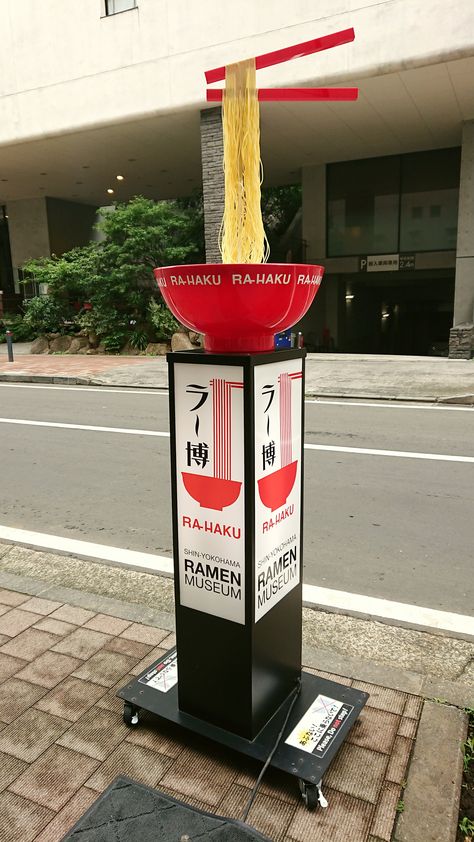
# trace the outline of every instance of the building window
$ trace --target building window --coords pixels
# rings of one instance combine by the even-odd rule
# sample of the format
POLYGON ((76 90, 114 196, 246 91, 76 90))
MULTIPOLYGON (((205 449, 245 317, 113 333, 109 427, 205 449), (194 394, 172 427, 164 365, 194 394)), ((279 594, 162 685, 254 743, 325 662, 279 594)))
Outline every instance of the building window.
POLYGON ((105 0, 105 8, 106 16, 109 16, 132 9, 137 7, 137 0, 105 0))
POLYGON ((450 250, 456 250, 458 204, 460 173, 460 148, 453 148, 402 155, 400 222, 400 252, 408 252, 450 250))

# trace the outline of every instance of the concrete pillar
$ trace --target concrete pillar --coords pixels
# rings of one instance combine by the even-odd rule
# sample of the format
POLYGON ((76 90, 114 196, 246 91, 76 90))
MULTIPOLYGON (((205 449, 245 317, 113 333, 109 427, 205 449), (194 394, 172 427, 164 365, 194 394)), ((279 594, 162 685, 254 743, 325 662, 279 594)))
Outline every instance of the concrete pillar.
POLYGON ((302 171, 302 203, 303 219, 302 223, 303 239, 306 243, 306 258, 308 263, 318 263, 323 261, 326 256, 326 165, 304 167, 302 171))
POLYGON ((462 137, 462 150, 460 180, 455 285, 454 320, 453 328, 450 334, 450 357, 460 357, 469 358, 472 350, 472 324, 474 320, 474 121, 464 123, 462 137))
POLYGON ((201 111, 201 143, 205 236, 206 259, 207 263, 221 263, 221 258, 218 243, 218 237, 224 210, 224 182, 223 159, 223 143, 221 109, 215 108, 201 111))
POLYGON ((16 292, 20 292, 18 280, 18 269, 22 267, 25 261, 31 258, 37 258, 50 255, 50 242, 46 198, 36 198, 24 200, 16 200, 8 202, 7 207, 11 255, 16 292))

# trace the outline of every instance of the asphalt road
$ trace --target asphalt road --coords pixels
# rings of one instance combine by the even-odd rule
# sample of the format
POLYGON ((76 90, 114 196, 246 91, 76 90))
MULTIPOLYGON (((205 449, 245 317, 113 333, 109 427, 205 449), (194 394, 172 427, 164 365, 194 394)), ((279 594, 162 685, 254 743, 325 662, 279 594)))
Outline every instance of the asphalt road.
MULTIPOLYGON (((472 568, 474 537, 474 463, 305 449, 305 582, 345 591, 472 615, 472 568)), ((163 555, 171 555, 169 438, 51 427, 0 423, 0 525, 42 532, 163 555)), ((474 457, 474 411, 400 405, 355 405, 351 402, 306 402, 306 443, 318 445, 474 457)), ((102 389, 16 387, 0 383, 0 418, 159 431, 168 431, 167 396, 147 391, 125 392, 102 389)))

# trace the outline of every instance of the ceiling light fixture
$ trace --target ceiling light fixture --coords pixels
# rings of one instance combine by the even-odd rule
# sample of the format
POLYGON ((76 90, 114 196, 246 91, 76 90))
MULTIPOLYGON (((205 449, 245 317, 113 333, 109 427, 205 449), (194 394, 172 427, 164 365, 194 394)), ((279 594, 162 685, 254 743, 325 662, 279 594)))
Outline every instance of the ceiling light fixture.
POLYGON ((113 194, 114 192, 115 191, 111 188, 108 188, 107 191, 108 194, 113 194))
POLYGON ((122 175, 117 175, 116 178, 118 181, 122 181, 124 180, 124 176, 122 175))

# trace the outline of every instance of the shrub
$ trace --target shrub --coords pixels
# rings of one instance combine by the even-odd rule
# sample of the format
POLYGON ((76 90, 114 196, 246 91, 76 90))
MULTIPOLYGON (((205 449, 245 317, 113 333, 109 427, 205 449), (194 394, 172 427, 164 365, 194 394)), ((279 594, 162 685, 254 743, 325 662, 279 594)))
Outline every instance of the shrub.
POLYGON ((68 313, 68 309, 64 302, 56 300, 48 295, 35 297, 25 303, 25 314, 23 319, 23 323, 30 332, 30 336, 37 336, 43 334, 54 332, 65 332, 65 323, 68 313))
POLYGON ((157 303, 152 297, 149 304, 149 310, 151 322, 155 330, 157 339, 161 341, 167 341, 179 328, 179 324, 166 305, 157 303))

